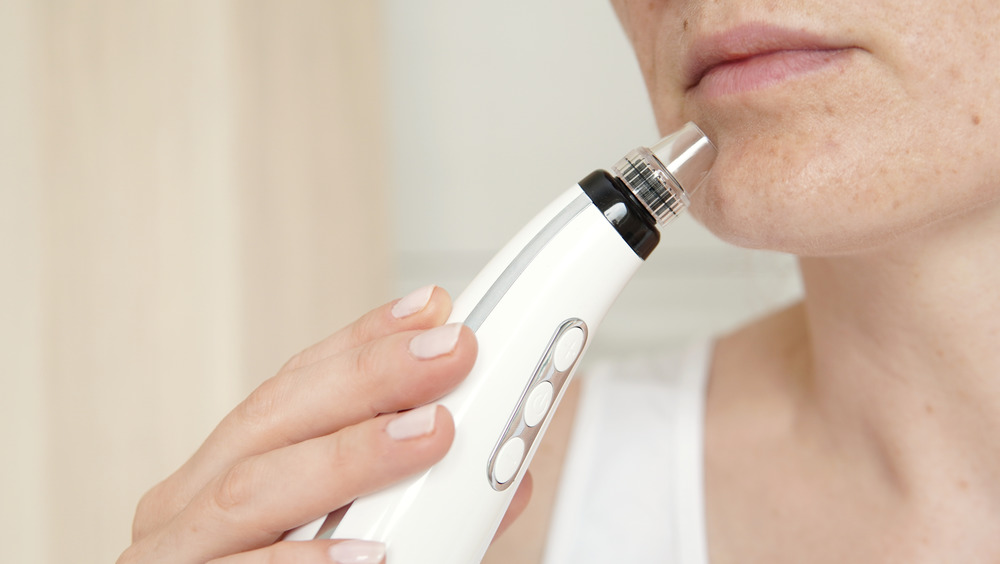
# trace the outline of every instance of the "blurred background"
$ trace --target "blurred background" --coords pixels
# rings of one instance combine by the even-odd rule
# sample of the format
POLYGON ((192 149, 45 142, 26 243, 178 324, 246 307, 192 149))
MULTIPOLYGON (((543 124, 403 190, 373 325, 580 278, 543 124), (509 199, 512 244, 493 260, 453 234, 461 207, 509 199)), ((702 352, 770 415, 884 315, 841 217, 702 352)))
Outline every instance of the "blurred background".
MULTIPOLYGON (((629 149, 658 139, 637 66, 607 0, 474 2, 454 0, 348 2, 333 0, 0 0, 0 357, 4 371, 0 396, 0 523, 8 535, 0 547, 2 562, 112 562, 129 542, 131 517, 140 494, 181 464, 227 411, 293 354, 365 311, 424 284, 436 283, 457 294, 500 245, 549 200, 594 169, 608 167, 629 149)), ((801 289, 790 257, 728 248, 685 217, 667 231, 660 247, 608 317, 585 363, 614 356, 648 354, 725 331, 755 315, 796 298, 801 289)))

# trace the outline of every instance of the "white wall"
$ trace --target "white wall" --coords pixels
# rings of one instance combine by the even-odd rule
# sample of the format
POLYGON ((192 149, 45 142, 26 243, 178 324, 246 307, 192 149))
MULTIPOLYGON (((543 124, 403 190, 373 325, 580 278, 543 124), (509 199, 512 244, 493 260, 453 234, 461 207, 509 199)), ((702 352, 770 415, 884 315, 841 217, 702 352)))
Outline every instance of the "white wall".
MULTIPOLYGON (((423 1, 391 0, 386 3, 390 146, 388 150, 400 292, 425 283, 438 283, 457 294, 500 245, 550 199, 594 169, 608 167, 634 146, 652 143, 658 138, 638 67, 607 0, 552 2, 521 0, 485 3, 456 0, 423 1)), ((793 298, 800 292, 793 261, 787 256, 740 250, 724 245, 687 217, 666 230, 662 243, 608 317, 589 358, 678 344, 694 337, 710 335, 793 298)))

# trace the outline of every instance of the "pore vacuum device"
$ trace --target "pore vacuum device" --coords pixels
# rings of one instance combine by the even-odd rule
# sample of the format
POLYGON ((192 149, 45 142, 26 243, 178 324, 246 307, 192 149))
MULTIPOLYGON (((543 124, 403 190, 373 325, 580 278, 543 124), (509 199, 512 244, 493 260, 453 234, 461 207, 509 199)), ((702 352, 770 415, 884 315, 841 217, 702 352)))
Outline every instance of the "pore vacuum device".
POLYGON ((610 306, 660 240, 659 230, 688 206, 688 196, 706 177, 716 157, 716 148, 698 127, 690 123, 651 147, 632 150, 609 171, 595 171, 550 203, 491 260, 455 302, 449 322, 462 322, 476 332, 479 354, 470 375, 456 389, 438 402, 449 409, 455 421, 455 439, 448 454, 429 470, 396 485, 358 499, 350 505, 289 532, 285 539, 341 538, 375 540, 387 544, 387 561, 393 564, 468 564, 481 561, 579 362, 610 306))

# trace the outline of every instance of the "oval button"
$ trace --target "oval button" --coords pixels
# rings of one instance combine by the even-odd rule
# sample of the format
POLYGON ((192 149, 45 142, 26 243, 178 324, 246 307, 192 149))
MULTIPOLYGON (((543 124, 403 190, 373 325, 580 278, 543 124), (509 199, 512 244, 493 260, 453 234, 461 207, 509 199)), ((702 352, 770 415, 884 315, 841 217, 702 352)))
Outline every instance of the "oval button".
POLYGON ((496 481, 501 484, 505 483, 512 479, 516 474, 521 464, 524 455, 525 447, 524 441, 519 437, 513 437, 506 442, 498 452, 494 461, 493 472, 493 476, 496 481))
POLYGON ((581 352, 584 344, 584 333, 582 329, 578 327, 573 327, 565 332, 559 339, 554 349, 553 356, 553 362, 556 369, 561 372, 568 370, 573 364, 581 352))
POLYGON ((539 384, 533 389, 527 398, 523 414, 524 419, 526 426, 533 427, 542 421, 547 413, 552 402, 554 389, 552 383, 547 381, 539 384))

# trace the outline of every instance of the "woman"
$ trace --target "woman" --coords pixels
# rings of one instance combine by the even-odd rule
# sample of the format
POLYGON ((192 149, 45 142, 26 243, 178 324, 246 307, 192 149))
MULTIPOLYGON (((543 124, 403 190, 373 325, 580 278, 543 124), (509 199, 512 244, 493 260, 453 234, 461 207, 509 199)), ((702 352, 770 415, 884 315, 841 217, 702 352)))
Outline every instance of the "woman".
MULTIPOLYGON (((994 562, 1000 560, 1000 441, 995 438, 1000 422, 1000 289, 1000 159, 991 153, 1000 143, 1000 6, 991 0, 960 0, 946 8, 934 0, 814 1, 618 1, 615 6, 637 53, 662 132, 691 119, 700 125, 719 146, 720 158, 690 207, 698 219, 719 236, 738 245, 797 253, 806 290, 804 302, 719 339, 705 364, 704 489, 695 550, 683 553, 697 562, 994 562)), ((354 324, 298 355, 226 418, 189 462, 144 497, 135 519, 134 542, 120 562, 381 562, 381 547, 364 541, 275 543, 281 532, 340 504, 427 467, 443 455, 454 433, 449 412, 438 406, 373 419, 373 415, 430 403, 460 381, 475 359, 475 337, 462 326, 442 326, 451 304, 443 291, 428 287, 371 312, 354 324)), ((602 538, 626 559, 649 538, 602 538)), ((527 495, 518 495, 512 514, 522 507, 527 495)))

